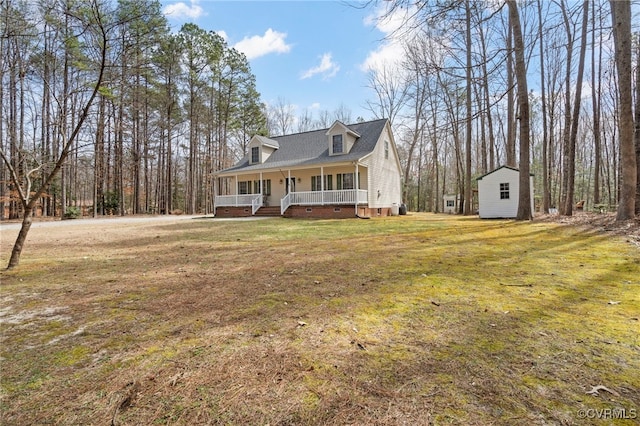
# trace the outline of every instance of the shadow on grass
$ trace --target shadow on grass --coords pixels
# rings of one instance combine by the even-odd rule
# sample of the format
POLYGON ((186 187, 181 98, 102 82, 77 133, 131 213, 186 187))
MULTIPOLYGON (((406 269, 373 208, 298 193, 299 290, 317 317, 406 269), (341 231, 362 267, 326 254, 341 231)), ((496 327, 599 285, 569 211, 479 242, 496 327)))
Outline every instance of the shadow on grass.
POLYGON ((251 224, 192 223, 179 227, 163 225, 150 235, 94 244, 92 251, 103 254, 82 259, 83 250, 48 272, 45 280, 20 283, 17 274, 9 276, 5 287, 16 301, 35 309, 54 304, 65 307, 56 343, 48 318, 30 322, 31 340, 21 339, 24 323, 4 329, 3 417, 5 421, 84 423, 97 419, 108 422, 114 414, 122 424, 156 423, 187 424, 410 424, 443 423, 468 424, 579 424, 579 408, 613 407, 613 402, 585 395, 586 387, 601 384, 617 390, 616 404, 631 410, 639 399, 638 337, 634 333, 633 312, 638 310, 638 259, 625 247, 603 238, 546 225, 424 217, 409 220, 339 221, 267 221, 251 224), (25 290, 44 296, 26 303, 25 290), (608 297, 624 300, 618 305, 607 305, 608 297))

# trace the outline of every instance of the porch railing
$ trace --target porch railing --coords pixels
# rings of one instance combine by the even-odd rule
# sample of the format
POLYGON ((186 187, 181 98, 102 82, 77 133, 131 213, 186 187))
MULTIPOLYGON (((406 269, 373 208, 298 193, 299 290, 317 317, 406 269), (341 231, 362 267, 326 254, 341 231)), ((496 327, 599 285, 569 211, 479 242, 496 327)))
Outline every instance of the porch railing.
POLYGON ((366 204, 368 192, 367 190, 357 190, 350 189, 346 190, 318 191, 295 192, 288 194, 291 196, 290 205, 313 205, 342 204, 366 204))
POLYGON ((215 207, 233 207, 252 206, 252 209, 257 204, 256 211, 262 203, 262 194, 247 194, 245 195, 219 195, 215 197, 215 207))
MULTIPOLYGON (((286 195, 280 200, 282 215, 292 205, 343 205, 366 204, 368 196, 368 190, 357 190, 350 189, 346 190, 316 191, 292 192, 286 195)), ((216 207, 234 207, 251 206, 253 215, 263 205, 263 198, 261 194, 249 194, 247 195, 233 195, 215 196, 215 203, 216 207)))
POLYGON ((260 207, 262 206, 263 202, 263 198, 261 194, 259 194, 252 199, 252 215, 256 215, 255 214, 260 207))
POLYGON ((290 194, 286 194, 281 200, 281 215, 283 215, 286 210, 290 207, 291 203, 291 194, 293 193, 288 193, 290 194))

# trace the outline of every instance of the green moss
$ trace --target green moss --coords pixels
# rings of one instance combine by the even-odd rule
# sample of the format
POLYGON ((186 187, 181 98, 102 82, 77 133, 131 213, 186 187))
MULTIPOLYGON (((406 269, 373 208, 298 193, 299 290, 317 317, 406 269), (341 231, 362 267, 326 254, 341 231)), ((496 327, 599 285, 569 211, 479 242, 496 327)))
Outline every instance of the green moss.
POLYGON ((75 365, 82 362, 86 360, 90 352, 90 349, 86 347, 81 345, 77 345, 59 351, 54 354, 54 361, 57 365, 66 367, 75 365))

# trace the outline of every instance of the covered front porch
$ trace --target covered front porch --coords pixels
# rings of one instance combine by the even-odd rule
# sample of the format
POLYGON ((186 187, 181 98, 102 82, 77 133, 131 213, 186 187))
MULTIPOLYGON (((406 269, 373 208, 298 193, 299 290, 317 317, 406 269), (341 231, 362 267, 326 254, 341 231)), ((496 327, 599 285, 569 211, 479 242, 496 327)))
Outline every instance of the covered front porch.
POLYGON ((229 194, 216 195, 214 208, 216 216, 250 216, 264 214, 285 216, 292 215, 291 208, 306 206, 305 212, 310 213, 314 212, 326 217, 329 208, 334 207, 333 212, 345 214, 349 212, 350 216, 357 215, 359 206, 368 205, 369 193, 367 188, 366 168, 358 165, 331 168, 324 168, 268 171, 257 173, 226 176, 218 176, 218 188, 224 188, 229 194))

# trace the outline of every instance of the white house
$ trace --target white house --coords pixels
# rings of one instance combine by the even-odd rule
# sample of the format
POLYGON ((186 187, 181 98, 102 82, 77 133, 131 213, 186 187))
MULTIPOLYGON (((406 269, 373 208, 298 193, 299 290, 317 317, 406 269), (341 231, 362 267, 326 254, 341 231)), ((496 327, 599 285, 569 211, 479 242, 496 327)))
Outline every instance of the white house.
POLYGON ((223 185, 218 185, 215 201, 215 215, 229 217, 260 215, 280 215, 290 217, 343 217, 392 215, 392 209, 402 204, 401 167, 389 120, 383 119, 374 121, 345 125, 337 120, 330 128, 275 137, 254 136, 249 143, 248 154, 234 166, 216 173, 217 181, 227 180, 223 185))
MULTIPOLYGON (((478 191, 479 213, 479 218, 515 218, 517 214, 519 194, 519 170, 508 166, 502 166, 478 178, 478 191)), ((531 211, 534 211, 533 173, 529 179, 531 198, 531 211)))

